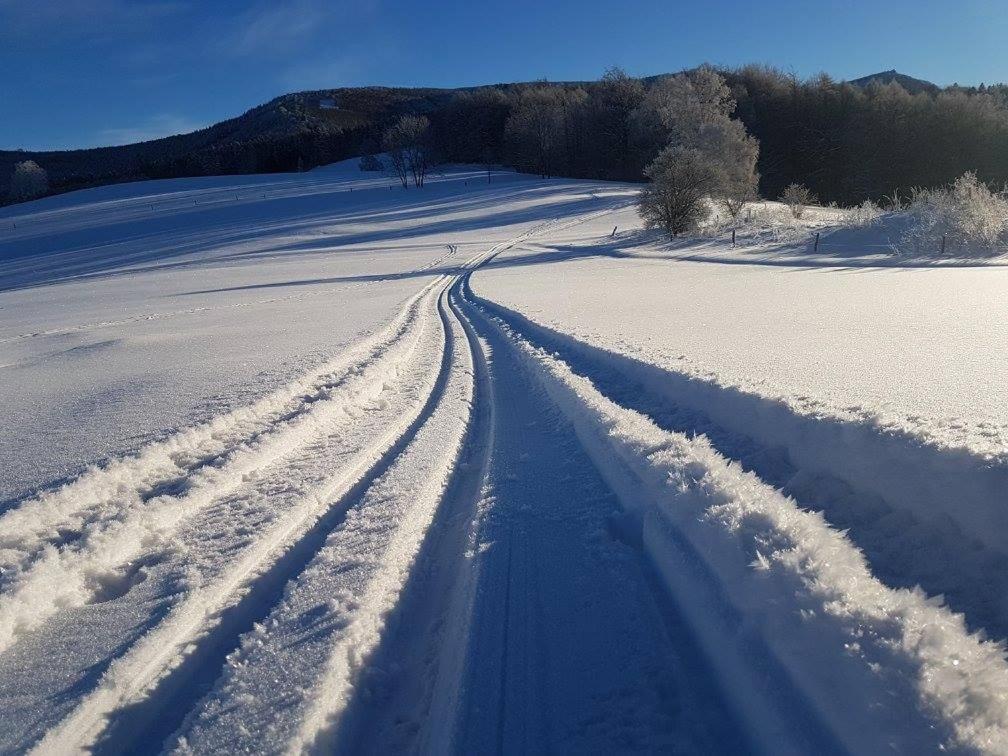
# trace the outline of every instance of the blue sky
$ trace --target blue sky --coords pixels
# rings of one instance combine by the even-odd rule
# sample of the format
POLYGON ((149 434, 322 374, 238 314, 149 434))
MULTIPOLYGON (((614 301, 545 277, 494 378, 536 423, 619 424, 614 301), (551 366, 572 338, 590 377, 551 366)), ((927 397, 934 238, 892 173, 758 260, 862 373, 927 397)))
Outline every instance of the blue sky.
POLYGON ((284 2, 223 2, 219 0, 0 0, 0 148, 66 148, 130 142, 194 129, 240 113, 279 94, 295 90, 368 84, 451 86, 546 78, 555 80, 595 78, 613 64, 639 76, 678 70, 707 61, 716 64, 769 63, 804 77, 823 71, 843 79, 891 68, 941 84, 1008 81, 1008 6, 996 0, 852 2, 802 0, 645 1, 583 0, 575 2, 476 0, 457 2, 386 0, 288 0, 284 2))

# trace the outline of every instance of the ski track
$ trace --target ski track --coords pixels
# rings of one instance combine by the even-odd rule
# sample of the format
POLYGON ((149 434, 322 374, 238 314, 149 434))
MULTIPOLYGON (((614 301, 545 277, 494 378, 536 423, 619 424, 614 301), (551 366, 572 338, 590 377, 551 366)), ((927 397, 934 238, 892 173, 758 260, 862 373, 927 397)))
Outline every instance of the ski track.
MULTIPOLYGON (((545 222, 460 263, 456 247, 415 271, 433 277, 383 329, 260 400, 97 467, 0 515, 0 680, 38 679, 1 697, 8 721, 0 730, 0 750, 42 753, 104 752, 502 752, 555 751, 808 752, 1008 752, 1008 668, 1001 645, 987 641, 934 595, 937 584, 910 570, 909 544, 882 535, 877 542, 852 540, 833 519, 854 510, 861 495, 818 470, 781 462, 780 451, 731 434, 698 412, 678 407, 674 388, 622 360, 545 328, 469 290, 471 271, 518 244, 620 209, 545 222), (832 501, 833 512, 810 512, 788 493, 832 501)), ((966 560, 949 579, 952 606, 980 604, 969 585, 991 562, 966 560)), ((997 603, 974 623, 1008 629, 1008 612, 997 603)), ((130 318, 122 322, 197 313, 195 309, 130 318)), ((73 331, 117 325, 110 322, 70 327, 73 331)), ((939 544, 955 557, 956 536, 939 544)))
MULTIPOLYGON (((340 357, 263 400, 144 448, 134 457, 112 461, 55 490, 29 500, 4 514, 5 589, 0 598, 4 645, 36 642, 33 632, 91 602, 100 603, 128 593, 135 585, 161 583, 169 601, 162 618, 121 631, 121 641, 96 685, 56 727, 37 716, 30 726, 46 733, 37 749, 77 750, 101 744, 105 728, 129 731, 116 723, 114 713, 135 708, 181 665, 221 616, 233 611, 259 575, 318 520, 322 511, 348 491, 416 419, 427 390, 401 393, 409 408, 375 428, 363 423, 354 456, 314 487, 303 491, 285 478, 314 463, 330 464, 338 454, 326 441, 352 430, 356 418, 395 400, 398 369, 418 357, 430 361, 448 342, 421 344, 421 332, 433 333, 428 321, 440 320, 433 303, 449 279, 441 276, 418 293, 389 326, 340 357), (236 532, 240 537, 235 543, 220 545, 236 532), (301 498, 284 505, 292 490, 301 498), (270 521, 276 508, 283 514, 270 521)), ((465 268, 556 224, 545 223, 456 267, 465 268)), ((31 735, 11 733, 8 742, 30 742, 31 735)), ((420 365, 419 375, 432 382, 434 371, 420 365)), ((15 676, 20 655, 12 655, 15 676)))
MULTIPOLYGON (((969 631, 963 617, 919 589, 891 589, 874 577, 863 554, 819 513, 804 511, 795 502, 717 452, 704 437, 662 430, 647 416, 614 403, 558 356, 534 345, 517 324, 496 314, 505 309, 490 305, 485 310, 538 367, 544 386, 572 423, 586 449, 642 529, 644 549, 705 639, 708 656, 723 678, 733 680, 731 694, 755 731, 764 730, 762 739, 801 730, 767 707, 766 674, 775 667, 812 703, 815 714, 844 748, 854 752, 958 750, 1002 753, 1008 751, 1008 668, 1002 646, 969 631), (868 703, 864 706, 849 706, 853 695, 868 703), (754 673, 753 656, 766 658, 754 673)), ((791 747, 799 753, 807 748, 800 741, 791 747)))
POLYGON ((241 650, 229 658, 226 674, 202 706, 178 750, 213 751, 233 747, 272 751, 331 748, 331 734, 347 704, 359 668, 382 636, 383 616, 394 605, 425 532, 431 522, 459 452, 467 424, 472 398, 472 361, 459 325, 442 306, 442 322, 449 339, 442 373, 446 381, 436 406, 394 464, 371 486, 301 575, 290 582, 282 601, 261 625, 262 630, 243 638, 241 650), (271 712, 280 705, 300 711, 299 717, 277 720, 271 712), (282 674, 292 682, 283 692, 261 684, 282 674), (242 700, 255 700, 253 707, 235 708, 242 700))
MULTIPOLYGON (((962 524, 963 509, 986 510, 999 516, 997 503, 1003 496, 1005 467, 955 453, 949 459, 936 449, 895 436, 877 436, 862 426, 839 428, 828 418, 813 420, 791 415, 767 423, 765 416, 785 413, 780 405, 760 406, 760 400, 725 388, 720 396, 712 384, 697 382, 625 355, 613 353, 536 323, 517 312, 469 292, 475 302, 522 333, 525 339, 560 357, 617 403, 645 414, 666 430, 707 436, 716 450, 799 501, 804 508, 822 512, 833 526, 848 533, 855 545, 864 550, 876 574, 895 588, 921 586, 930 595, 943 596, 955 611, 963 613, 970 631, 982 631, 998 639, 1008 637, 1008 552, 989 535, 981 541, 962 524), (934 479, 941 482, 919 497, 908 494, 897 475, 868 473, 855 461, 873 456, 875 469, 894 467, 909 475, 916 469, 921 489, 934 479), (958 489, 950 481, 969 479, 972 484, 958 489), (925 548, 930 558, 917 558, 925 548)), ((1001 531, 991 524, 989 534, 1001 531)))
MULTIPOLYGON (((82 522, 68 518, 79 513, 80 499, 70 499, 60 513, 63 518, 18 520, 17 515, 34 515, 33 506, 11 512, 13 523, 1 521, 8 550, 24 556, 17 567, 8 566, 5 572, 15 573, 0 596, 0 650, 8 646, 19 634, 36 627, 59 609, 84 604, 103 583, 116 579, 118 569, 151 547, 170 539, 180 523, 214 500, 235 490, 258 472, 280 462, 319 435, 330 433, 352 421, 355 413, 380 396, 400 365, 415 355, 427 312, 424 303, 430 293, 410 305, 404 328, 395 332, 400 337, 382 347, 377 357, 352 366, 342 384, 320 389, 325 399, 313 401, 308 409, 278 423, 255 441, 239 443, 218 465, 203 465, 186 479, 185 494, 144 497, 135 485, 119 499, 106 499, 99 508, 87 507, 82 522), (44 530, 76 529, 80 534, 68 542, 64 537, 58 547, 39 538, 44 530)), ((148 477, 144 482, 148 488, 165 480, 148 477)))

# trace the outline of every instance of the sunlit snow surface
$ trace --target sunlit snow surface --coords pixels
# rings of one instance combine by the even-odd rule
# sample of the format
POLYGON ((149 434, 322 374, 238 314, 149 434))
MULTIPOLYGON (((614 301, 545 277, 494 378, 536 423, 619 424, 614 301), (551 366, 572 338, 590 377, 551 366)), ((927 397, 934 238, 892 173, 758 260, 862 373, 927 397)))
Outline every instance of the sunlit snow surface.
POLYGON ((911 431, 932 443, 963 448, 980 455, 1008 456, 1008 260, 983 262, 901 259, 890 254, 885 242, 899 235, 885 227, 855 232, 842 230, 823 236, 819 254, 813 254, 811 239, 752 243, 740 233, 738 248, 731 249, 729 231, 712 240, 666 242, 654 233, 642 234, 637 214, 631 208, 510 252, 473 276, 475 290, 586 340, 694 376, 708 376, 720 384, 787 401, 802 411, 871 418, 884 425, 911 431))
POLYGON ((356 160, 298 175, 205 178, 137 183, 83 191, 0 210, 0 402, 5 408, 5 431, 0 437, 0 502, 9 502, 104 458, 137 448, 146 441, 250 400, 322 360, 389 320, 410 295, 446 266, 548 218, 591 207, 590 185, 550 183, 500 173, 489 189, 480 171, 454 172, 441 182, 436 175, 423 193, 403 193, 396 180, 359 172, 356 160))
POLYGON ((1002 262, 894 258, 899 217, 854 229, 843 211, 815 207, 795 223, 775 203, 759 203, 732 245, 730 228, 670 242, 640 228, 633 187, 452 168, 411 190, 349 162, 301 174, 144 182, 76 192, 0 211, 0 535, 0 751, 211 752, 877 752, 1008 751, 1008 665, 995 639, 1008 637, 1007 269, 1002 262))

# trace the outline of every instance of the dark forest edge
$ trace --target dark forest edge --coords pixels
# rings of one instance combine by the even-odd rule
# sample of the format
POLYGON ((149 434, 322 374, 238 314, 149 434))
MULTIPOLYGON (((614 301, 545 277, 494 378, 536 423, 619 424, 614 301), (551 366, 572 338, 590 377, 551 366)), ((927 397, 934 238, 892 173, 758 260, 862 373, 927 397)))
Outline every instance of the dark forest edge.
MULTIPOLYGON (((644 181, 644 170, 656 155, 635 125, 635 114, 664 76, 635 79, 614 68, 596 82, 506 84, 466 89, 351 88, 286 94, 241 116, 195 132, 132 145, 59 152, 0 151, 0 204, 16 201, 11 183, 15 165, 31 159, 47 173, 49 194, 111 183, 191 176, 299 171, 381 149, 382 134, 405 114, 429 118, 433 153, 442 162, 499 164, 543 175, 625 181, 644 181), (545 151, 518 137, 514 123, 530 117, 530 110, 541 120, 540 126, 556 132, 545 151)), ((823 74, 807 81, 765 66, 750 65, 737 69, 720 69, 735 102, 733 115, 759 143, 759 194, 776 198, 791 184, 803 184, 823 201, 851 205, 870 199, 880 202, 915 188, 945 185, 970 170, 984 183, 1000 186, 1008 182, 1008 85, 903 88, 909 77, 868 77, 869 82, 838 82, 823 74)))

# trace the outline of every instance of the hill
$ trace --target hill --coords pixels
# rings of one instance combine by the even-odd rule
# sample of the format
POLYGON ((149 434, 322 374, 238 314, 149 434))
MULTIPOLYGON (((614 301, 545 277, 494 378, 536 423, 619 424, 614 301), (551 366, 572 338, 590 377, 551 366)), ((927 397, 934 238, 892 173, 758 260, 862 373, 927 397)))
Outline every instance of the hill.
POLYGON ((32 158, 47 170, 53 191, 64 191, 112 182, 197 175, 264 173, 289 170, 336 161, 364 150, 375 141, 383 126, 402 113, 427 113, 446 103, 455 90, 365 87, 300 92, 284 95, 239 116, 197 131, 131 145, 67 151, 38 152, 24 151, 0 151, 0 198, 6 195, 15 163, 32 158))
POLYGON ((896 69, 872 74, 850 81, 852 85, 865 88, 874 83, 889 84, 895 83, 900 85, 908 92, 912 94, 925 93, 933 94, 940 91, 940 87, 928 81, 916 78, 900 73, 896 69))

